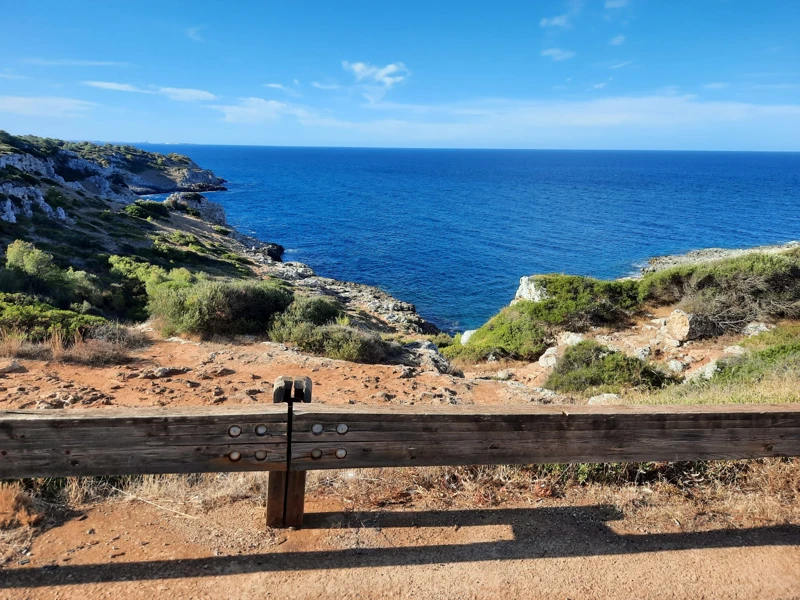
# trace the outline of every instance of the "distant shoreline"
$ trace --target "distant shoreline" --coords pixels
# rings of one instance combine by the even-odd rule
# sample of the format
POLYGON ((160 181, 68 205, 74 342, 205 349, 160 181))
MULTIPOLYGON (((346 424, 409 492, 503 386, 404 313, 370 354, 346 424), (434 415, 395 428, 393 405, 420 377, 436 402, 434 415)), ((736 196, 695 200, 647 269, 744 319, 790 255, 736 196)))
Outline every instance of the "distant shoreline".
POLYGON ((766 245, 740 249, 708 248, 693 250, 683 254, 657 256, 649 259, 646 266, 640 268, 639 278, 648 273, 660 271, 677 266, 702 263, 717 260, 732 258, 753 253, 777 254, 795 248, 800 248, 800 241, 792 241, 781 244, 766 245))

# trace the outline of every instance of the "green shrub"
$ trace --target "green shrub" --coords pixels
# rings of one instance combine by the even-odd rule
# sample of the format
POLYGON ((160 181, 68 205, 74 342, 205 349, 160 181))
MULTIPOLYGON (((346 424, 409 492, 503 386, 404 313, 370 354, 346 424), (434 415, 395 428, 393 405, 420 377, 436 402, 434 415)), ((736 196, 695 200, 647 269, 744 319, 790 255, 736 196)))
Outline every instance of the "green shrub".
POLYGON ((347 326, 339 325, 329 325, 317 326, 309 322, 305 322, 293 329, 293 341, 302 351, 335 359, 370 364, 378 363, 386 358, 388 346, 378 335, 347 326))
POLYGON ((658 305, 680 303, 683 309, 706 318, 721 331, 737 331, 750 321, 761 317, 794 318, 800 317, 800 256, 792 251, 779 254, 753 253, 734 258, 693 265, 684 265, 646 275, 640 282, 640 299, 658 305))
POLYGON ((547 388, 563 392, 582 392, 599 388, 608 391, 619 391, 623 388, 638 388, 649 389, 660 388, 673 381, 674 379, 643 361, 609 349, 591 340, 586 340, 566 349, 545 384, 547 388))
POLYGON ((276 315, 269 332, 270 339, 279 342, 297 342, 300 337, 308 337, 308 327, 312 328, 335 323, 339 317, 343 314, 341 305, 334 299, 326 297, 295 296, 294 301, 284 313, 276 315))
POLYGON ((150 217, 157 219, 165 219, 169 218, 169 209, 161 202, 140 199, 131 204, 126 206, 124 210, 128 215, 142 219, 146 219, 150 217))
POLYGON ((225 236, 229 236, 232 232, 232 230, 222 226, 217 225, 213 225, 212 228, 214 231, 220 234, 225 236))
POLYGON ((775 345, 759 350, 752 351, 744 355, 720 361, 718 370, 712 378, 712 383, 756 383, 762 380, 767 376, 777 373, 790 373, 800 374, 800 340, 789 343, 775 345))
POLYGON ((82 314, 69 310, 63 310, 23 294, 16 294, 0 293, 0 329, 8 331, 17 331, 24 332, 29 341, 43 341, 58 332, 70 340, 78 332, 82 332, 91 327, 101 325, 105 322, 104 318, 82 314))
POLYGON ((265 333, 274 315, 283 311, 291 304, 293 297, 291 292, 282 287, 263 281, 255 282, 228 280, 202 281, 187 285, 172 281, 148 285, 149 307, 151 314, 160 320, 165 334, 186 333, 200 336, 265 333))

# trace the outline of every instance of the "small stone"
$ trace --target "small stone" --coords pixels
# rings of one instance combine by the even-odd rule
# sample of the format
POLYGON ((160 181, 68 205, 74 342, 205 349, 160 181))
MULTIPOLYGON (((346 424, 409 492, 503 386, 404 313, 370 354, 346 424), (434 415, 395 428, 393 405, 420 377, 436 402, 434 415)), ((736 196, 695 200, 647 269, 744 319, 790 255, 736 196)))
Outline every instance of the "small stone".
POLYGON ((588 401, 588 405, 608 405, 619 404, 620 397, 618 394, 610 393, 606 393, 598 395, 591 397, 588 401))
POLYGON ((576 345, 584 340, 584 335, 579 333, 571 332, 562 332, 557 338, 557 344, 565 346, 572 346, 576 345))
POLYGON ((769 324, 762 322, 752 322, 745 326, 742 332, 745 336, 751 337, 770 330, 774 328, 774 325, 769 324))
POLYGON ((676 348, 680 346, 681 342, 675 339, 671 338, 666 338, 664 341, 665 346, 676 348))
POLYGON ((15 373, 23 373, 28 371, 24 366, 20 365, 17 360, 12 360, 0 367, 0 374, 15 373))
POLYGON ((743 346, 737 345, 732 346, 724 347, 723 352, 726 354, 734 356, 740 356, 746 353, 747 351, 743 346))
POLYGON ((683 372, 686 368, 686 364, 679 360, 675 359, 671 360, 667 363, 667 368, 671 371, 675 373, 679 373, 683 372))
POLYGON ((540 357, 538 361, 539 365, 546 368, 551 368, 555 366, 558 360, 558 353, 557 348, 551 347, 546 350, 540 357))
POLYGON ((642 360, 647 360, 650 356, 652 352, 650 346, 644 346, 634 350, 634 356, 642 360))

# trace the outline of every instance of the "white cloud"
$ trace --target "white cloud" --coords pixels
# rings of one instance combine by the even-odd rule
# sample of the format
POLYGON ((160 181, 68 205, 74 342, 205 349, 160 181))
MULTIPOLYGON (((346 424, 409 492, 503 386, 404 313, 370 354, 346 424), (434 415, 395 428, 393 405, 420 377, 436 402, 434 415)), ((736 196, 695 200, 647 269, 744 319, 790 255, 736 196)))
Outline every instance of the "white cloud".
POLYGON ((351 123, 336 119, 303 106, 255 97, 239 98, 239 104, 229 105, 211 105, 210 107, 223 113, 223 120, 232 123, 259 124, 274 122, 284 117, 295 117, 303 126, 338 127, 351 127, 351 123))
POLYGON ((605 9, 613 9, 622 8, 628 5, 629 0, 606 0, 605 5, 605 9))
POLYGON ((197 42, 201 42, 205 41, 201 33, 203 26, 197 26, 193 27, 190 27, 185 30, 185 35, 193 41, 197 42))
POLYGON ((593 84, 592 89, 602 89, 606 87, 607 83, 603 83, 605 82, 601 83, 593 84))
POLYGON ((295 85, 300 86, 300 81, 298 79, 294 79, 293 82, 295 85))
POLYGON ((93 103, 76 99, 61 97, 32 97, 10 96, 0 96, 0 112, 10 113, 19 115, 45 117, 56 117, 60 118, 81 116, 87 111, 97 105, 93 103))
POLYGON ((325 84, 314 81, 311 85, 316 88, 324 90, 332 90, 339 89, 340 86, 337 84, 325 84))
POLYGON ((614 70, 626 67, 634 62, 633 60, 627 60, 629 61, 624 61, 617 63, 611 64, 608 69, 614 69, 614 70))
POLYGON ((217 96, 207 91, 188 88, 179 88, 163 87, 158 89, 158 92, 174 100, 191 102, 216 100, 217 96))
POLYGON ((351 63, 347 61, 342 61, 342 68, 353 73, 362 95, 371 103, 380 101, 391 87, 405 80, 411 73, 402 62, 393 63, 380 67, 361 62, 351 63))
POLYGON ((715 90, 719 90, 728 88, 729 84, 726 82, 713 82, 711 83, 705 84, 703 87, 707 89, 715 90))
POLYGON ((342 61, 342 66, 345 70, 350 71, 355 75, 357 82, 365 81, 380 84, 388 88, 406 79, 410 73, 406 66, 401 62, 389 64, 384 67, 379 67, 361 62, 351 63, 347 61, 342 61))
POLYGON ((188 88, 179 88, 169 87, 149 86, 150 89, 140 88, 130 84, 123 83, 96 81, 84 81, 83 84, 92 87, 109 90, 132 93, 153 94, 158 94, 163 95, 173 100, 191 102, 217 100, 217 96, 207 91, 188 88))
POLYGON ((30 58, 23 61, 28 64, 40 66, 55 66, 66 67, 70 66, 77 67, 128 67, 133 65, 127 62, 109 61, 82 60, 64 59, 50 59, 30 58))
POLYGON ((111 82, 95 81, 83 81, 81 84, 92 87, 116 91, 140 93, 154 93, 156 92, 141 89, 129 84, 111 82))
POLYGON ((625 42, 626 36, 622 35, 619 35, 612 37, 609 42, 610 45, 612 45, 616 46, 621 45, 625 42))
POLYGON ((17 80, 28 79, 28 77, 8 72, 0 72, 0 79, 17 80))
POLYGON ((571 27, 570 19, 572 15, 568 13, 548 18, 546 17, 541 19, 539 23, 541 27, 556 27, 567 28, 571 27))
POLYGON ((544 57, 548 57, 557 62, 566 60, 575 56, 576 52, 564 50, 556 48, 551 48, 544 50, 539 54, 544 57))
POLYGON ((282 84, 276 83, 267 83, 262 85, 268 88, 280 90, 288 95, 295 97, 299 97, 301 95, 297 91, 282 84))

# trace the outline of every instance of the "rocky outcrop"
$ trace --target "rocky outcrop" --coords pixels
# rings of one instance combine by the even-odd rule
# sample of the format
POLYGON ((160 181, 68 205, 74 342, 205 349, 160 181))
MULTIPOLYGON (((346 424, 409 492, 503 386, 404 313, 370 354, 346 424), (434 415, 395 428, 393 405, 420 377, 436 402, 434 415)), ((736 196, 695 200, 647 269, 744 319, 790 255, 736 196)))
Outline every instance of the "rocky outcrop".
POLYGON ((660 271, 677 266, 696 264, 718 260, 739 257, 747 254, 756 253, 776 254, 791 249, 800 247, 800 241, 792 241, 785 244, 762 246, 744 249, 733 249, 711 248, 691 251, 685 254, 677 255, 668 255, 651 258, 642 270, 642 274, 660 271))
POLYGON ((221 204, 209 200, 201 194, 194 192, 179 192, 171 194, 165 201, 165 204, 172 207, 181 207, 185 209, 191 209, 197 212, 202 219, 211 223, 223 226, 227 226, 227 221, 225 211, 221 204))
POLYGON ((523 276, 520 280, 520 284, 515 295, 515 297, 511 304, 513 304, 521 300, 527 300, 537 302, 541 301, 547 298, 546 291, 541 283, 536 280, 535 276, 523 276))
POLYGON ((666 326, 666 333, 672 339, 681 342, 683 342, 713 335, 717 332, 713 323, 700 316, 680 310, 674 310, 667 319, 666 326))

